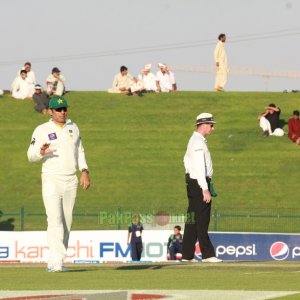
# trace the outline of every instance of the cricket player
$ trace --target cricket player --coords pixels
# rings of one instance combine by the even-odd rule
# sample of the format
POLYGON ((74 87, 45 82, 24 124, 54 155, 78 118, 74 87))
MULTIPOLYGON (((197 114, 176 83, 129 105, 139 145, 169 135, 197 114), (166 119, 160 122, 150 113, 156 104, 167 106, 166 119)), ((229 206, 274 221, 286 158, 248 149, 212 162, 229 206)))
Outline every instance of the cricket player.
POLYGON ((218 42, 215 48, 214 53, 214 57, 216 69, 215 92, 216 91, 220 92, 224 91, 224 88, 227 81, 228 67, 227 56, 224 45, 226 41, 226 35, 224 34, 220 34, 218 38, 218 42))
POLYGON ((183 239, 182 260, 185 261, 189 261, 193 260, 195 249, 195 244, 198 239, 201 248, 202 256, 202 262, 217 263, 223 261, 215 257, 215 251, 208 234, 208 230, 210 221, 211 205, 211 199, 213 192, 211 188, 211 180, 213 173, 213 168, 211 156, 207 144, 206 137, 210 135, 214 130, 215 122, 212 114, 208 113, 202 113, 196 117, 196 128, 188 143, 187 149, 184 158, 184 164, 186 176, 186 185, 188 200, 188 208, 187 213, 189 217, 186 222, 183 239))
POLYGON ((39 126, 34 130, 31 141, 27 154, 30 162, 42 161, 42 190, 43 200, 47 216, 47 236, 49 249, 48 272, 61 272, 66 270, 63 265, 66 255, 72 222, 72 213, 75 201, 77 191, 78 179, 76 175, 77 167, 81 171, 80 182, 81 186, 86 190, 90 187, 90 182, 89 173, 78 127, 71 120, 67 118, 68 104, 64 98, 56 96, 50 100, 49 107, 49 111, 52 117, 49 121, 39 126))

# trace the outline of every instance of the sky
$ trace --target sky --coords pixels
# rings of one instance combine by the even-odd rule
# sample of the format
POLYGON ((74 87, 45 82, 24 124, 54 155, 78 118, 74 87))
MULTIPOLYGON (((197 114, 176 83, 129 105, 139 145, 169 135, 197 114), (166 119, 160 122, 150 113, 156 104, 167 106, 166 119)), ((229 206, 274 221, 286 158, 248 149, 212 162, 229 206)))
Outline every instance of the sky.
POLYGON ((59 67, 66 78, 66 90, 106 90, 111 87, 114 74, 118 73, 121 65, 127 66, 131 75, 136 76, 145 64, 152 63, 152 72, 157 72, 157 63, 161 62, 173 66, 179 90, 212 90, 214 83, 214 73, 186 72, 190 68, 209 68, 214 66, 213 53, 219 33, 227 33, 226 49, 231 73, 225 88, 229 91, 278 91, 300 89, 300 78, 267 78, 237 74, 232 70, 249 68, 259 71, 300 71, 299 51, 300 47, 300 1, 294 0, 131 0, 51 0, 0 0, 0 89, 9 89, 16 74, 26 61, 30 61, 39 83, 45 86, 46 77, 50 74, 53 67, 59 67))

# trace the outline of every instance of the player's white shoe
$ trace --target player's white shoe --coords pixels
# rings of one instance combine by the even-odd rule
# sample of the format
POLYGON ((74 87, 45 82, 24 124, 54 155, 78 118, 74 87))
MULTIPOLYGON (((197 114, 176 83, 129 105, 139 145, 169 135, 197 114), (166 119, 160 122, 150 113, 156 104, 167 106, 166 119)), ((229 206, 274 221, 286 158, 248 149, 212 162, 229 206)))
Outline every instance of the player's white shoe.
POLYGON ((202 259, 202 262, 215 263, 219 263, 224 261, 216 257, 209 257, 211 258, 202 259))
POLYGON ((182 259, 181 262, 190 262, 195 263, 200 262, 198 260, 194 259, 189 260, 185 259, 182 259))
POLYGON ((68 269, 62 266, 58 266, 60 267, 47 268, 47 272, 68 272, 68 269))

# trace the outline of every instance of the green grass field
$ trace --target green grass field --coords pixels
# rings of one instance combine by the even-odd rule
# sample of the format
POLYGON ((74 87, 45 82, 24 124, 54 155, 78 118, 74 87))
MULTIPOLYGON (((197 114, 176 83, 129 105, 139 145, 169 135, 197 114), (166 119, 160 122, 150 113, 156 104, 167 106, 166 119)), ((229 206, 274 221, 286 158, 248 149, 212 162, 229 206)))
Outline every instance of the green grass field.
MULTIPOLYGON (((281 107, 283 120, 287 120, 293 110, 300 107, 300 99, 298 94, 266 93, 228 93, 220 94, 208 92, 180 92, 173 94, 150 94, 142 98, 113 95, 102 92, 71 92, 66 97, 70 103, 70 118, 78 124, 82 135, 92 179, 92 188, 86 192, 79 189, 75 213, 96 214, 101 211, 115 211, 119 208, 125 211, 155 212, 164 211, 176 213, 185 211, 187 201, 185 192, 184 175, 182 160, 188 140, 193 130, 194 118, 202 111, 213 112, 217 121, 215 133, 209 139, 209 146, 213 157, 215 173, 214 182, 219 195, 212 203, 218 214, 218 230, 233 231, 300 232, 300 207, 297 187, 299 183, 300 148, 290 142, 288 138, 262 137, 256 118, 266 105, 273 102, 281 107)), ((299 291, 300 263, 281 262, 259 263, 248 263, 236 262, 217 265, 193 264, 167 264, 71 265, 69 273, 55 274, 46 273, 44 265, 0 264, 0 290, 10 290, 148 289, 165 290, 173 289, 200 290, 237 290, 262 291, 299 291)), ((6 96, 0 99, 0 151, 1 163, 0 188, 0 209, 4 214, 0 222, 13 216, 16 231, 20 226, 20 218, 8 214, 18 214, 21 207, 25 206, 25 212, 40 214, 44 212, 41 196, 40 173, 41 165, 28 163, 26 154, 33 130, 36 126, 50 118, 34 113, 32 101, 14 100, 6 96)), ((96 216, 74 218, 74 229, 103 229, 96 216)), ((46 218, 42 216, 25 216, 25 230, 43 230, 46 226, 46 218)), ((300 294, 279 299, 300 299, 300 294)))
POLYGON ((287 262, 255 263, 236 262, 234 263, 224 263, 216 265, 209 265, 202 263, 173 263, 130 264, 123 264, 111 265, 107 264, 99 265, 71 265, 69 273, 49 273, 45 272, 45 267, 37 264, 21 265, 2 265, 0 274, 1 290, 99 290, 103 289, 108 290, 144 289, 165 290, 172 290, 176 289, 187 290, 225 290, 229 293, 234 290, 255 291, 299 291, 297 295, 285 297, 279 299, 300 299, 300 293, 299 282, 300 280, 300 264, 287 262))
MULTIPOLYGON (((127 211, 152 212, 165 211, 177 213, 185 211, 187 203, 184 180, 184 171, 182 161, 187 142, 193 130, 193 125, 196 115, 204 111, 213 112, 217 121, 215 133, 209 139, 209 145, 214 161, 214 183, 219 195, 213 203, 219 215, 217 230, 299 232, 300 222, 300 207, 297 187, 299 183, 300 148, 289 141, 287 137, 279 138, 273 137, 263 138, 256 119, 266 105, 273 102, 282 109, 282 118, 286 121, 290 116, 292 111, 300 106, 299 94, 270 93, 244 93, 180 92, 172 94, 149 94, 142 98, 108 94, 104 92, 72 92, 66 95, 71 107, 68 115, 80 128, 92 177, 92 188, 86 192, 79 190, 75 213, 96 214, 101 211, 114 211, 120 208, 127 211), (244 217, 245 214, 259 216, 255 218, 244 217), (298 218, 288 218, 291 214, 298 218), (225 217, 229 214, 236 217, 225 217), (279 216, 272 219, 268 216, 279 216)), ((41 165, 28 163, 26 154, 33 130, 39 124, 47 121, 49 117, 34 113, 32 101, 14 100, 8 96, 0 98, 0 146, 1 168, 0 184, 1 188, 0 203, 0 210, 5 213, 19 213, 21 207, 25 206, 25 213, 44 213, 41 197, 40 172, 41 165)), ((96 217, 74 217, 74 229, 102 229, 96 217)), ((45 217, 25 216, 25 230, 38 230, 46 228, 45 217)), ((16 231, 20 228, 20 217, 13 216, 16 231)), ((4 221, 10 217, 5 215, 0 220, 4 221)))

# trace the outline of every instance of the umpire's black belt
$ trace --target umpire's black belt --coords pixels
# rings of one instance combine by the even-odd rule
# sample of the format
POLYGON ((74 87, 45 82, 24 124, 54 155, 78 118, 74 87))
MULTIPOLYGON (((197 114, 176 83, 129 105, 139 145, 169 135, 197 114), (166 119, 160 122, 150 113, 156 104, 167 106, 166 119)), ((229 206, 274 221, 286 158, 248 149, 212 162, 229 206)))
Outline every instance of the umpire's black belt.
MULTIPOLYGON (((196 179, 191 178, 189 173, 186 173, 185 175, 186 181, 191 180, 198 180, 196 179)), ((208 183, 212 182, 211 181, 211 178, 210 177, 206 177, 207 184, 208 183)))

